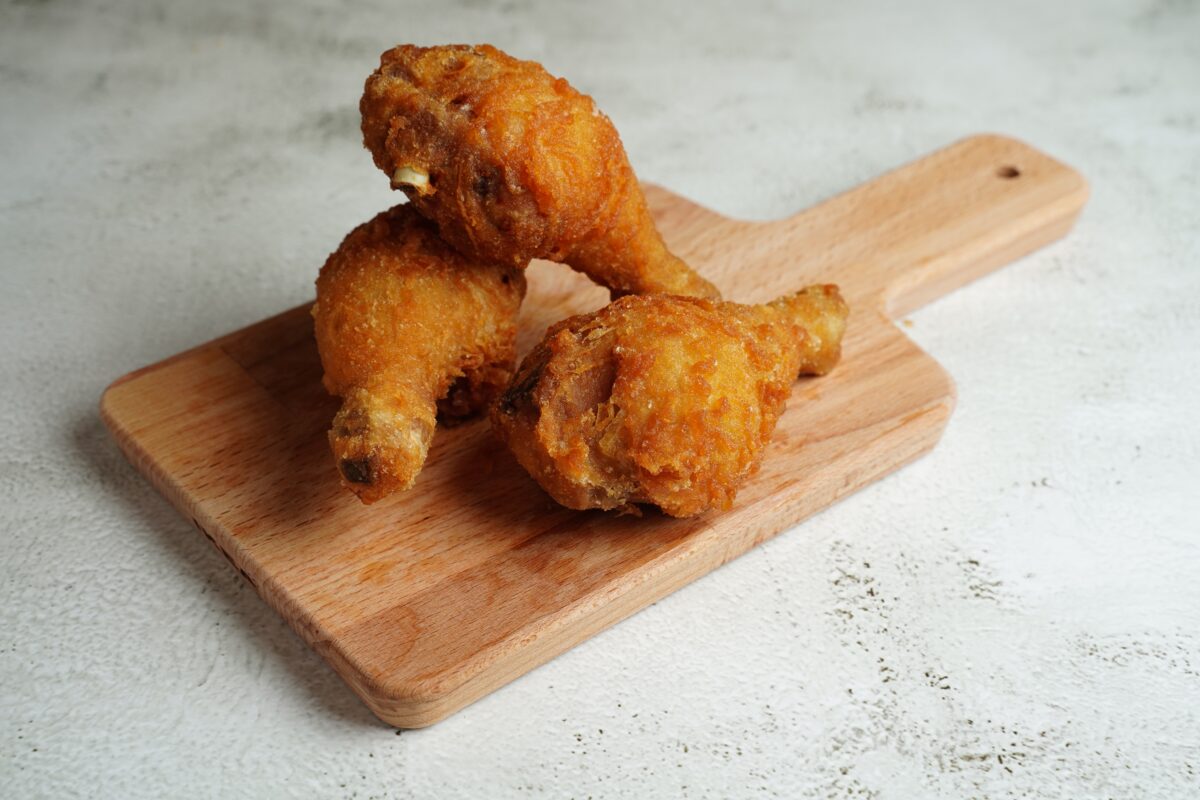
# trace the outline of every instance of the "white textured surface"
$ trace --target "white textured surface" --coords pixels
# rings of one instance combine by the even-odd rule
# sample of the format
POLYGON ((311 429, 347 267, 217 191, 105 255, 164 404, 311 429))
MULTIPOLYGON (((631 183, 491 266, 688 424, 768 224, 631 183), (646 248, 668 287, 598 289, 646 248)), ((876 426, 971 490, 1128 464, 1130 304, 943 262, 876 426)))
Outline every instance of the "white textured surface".
POLYGON ((736 10, 685 3, 393 3, 108 2, 52 0, 0 6, 0 454, 0 793, 14 797, 1077 797, 1195 798, 1200 782, 1200 274, 1200 7, 1197 2, 749 3, 736 10), (961 401, 942 445, 932 454, 427 731, 396 733, 379 722, 118 454, 95 414, 100 390, 117 375, 306 300, 317 268, 345 231, 392 200, 359 143, 355 105, 362 81, 386 46, 402 41, 490 41, 569 76, 617 121, 639 174, 734 216, 779 217, 974 131, 994 130, 1021 137, 1085 172, 1094 196, 1072 237, 916 314, 911 333, 957 377, 961 401))

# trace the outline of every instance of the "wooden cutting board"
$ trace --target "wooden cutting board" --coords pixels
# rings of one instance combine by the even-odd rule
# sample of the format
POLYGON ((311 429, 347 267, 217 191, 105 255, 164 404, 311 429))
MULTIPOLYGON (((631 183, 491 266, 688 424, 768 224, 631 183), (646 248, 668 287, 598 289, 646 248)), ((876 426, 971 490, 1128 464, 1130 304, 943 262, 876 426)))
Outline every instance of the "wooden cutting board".
MULTIPOLYGON (((426 727, 934 447, 954 406, 954 385, 938 364, 903 335, 890 320, 1066 234, 1087 199, 1086 181, 1074 171, 1016 140, 976 135, 784 221, 757 223, 726 219, 658 188, 647 193, 668 245, 736 301, 764 301, 815 282, 838 282, 852 308, 842 363, 830 376, 798 381, 760 472, 743 488, 732 510, 679 521, 649 510, 642 518, 566 510, 553 503, 494 440, 485 420, 440 432, 414 490, 366 508, 339 486, 325 434, 337 404, 325 392, 306 305, 122 377, 103 394, 101 415, 131 462, 202 531, 274 608, 325 658, 381 719, 400 727, 426 727)), ((563 266, 534 263, 522 317, 522 353, 556 320, 603 305, 607 294, 563 266)))

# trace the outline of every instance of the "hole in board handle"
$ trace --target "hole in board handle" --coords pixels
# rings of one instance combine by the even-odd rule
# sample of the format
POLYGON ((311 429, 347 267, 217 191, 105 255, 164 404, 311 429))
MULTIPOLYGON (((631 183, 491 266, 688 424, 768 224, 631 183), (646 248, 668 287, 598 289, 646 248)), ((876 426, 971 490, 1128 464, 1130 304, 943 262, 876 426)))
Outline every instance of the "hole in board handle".
POLYGON ((1021 173, 1017 167, 1010 165, 1005 165, 999 167, 996 171, 997 176, 1003 179, 1010 180, 1019 177, 1021 173))

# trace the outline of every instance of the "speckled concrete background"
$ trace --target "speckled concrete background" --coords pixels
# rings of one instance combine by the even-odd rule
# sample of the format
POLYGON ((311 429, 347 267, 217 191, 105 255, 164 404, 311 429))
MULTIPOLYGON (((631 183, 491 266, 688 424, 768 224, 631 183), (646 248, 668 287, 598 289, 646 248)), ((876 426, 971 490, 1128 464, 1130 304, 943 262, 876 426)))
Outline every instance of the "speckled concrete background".
POLYGON ((0 11, 0 386, 0 622, 0 794, 13 797, 561 797, 1196 798, 1200 784, 1200 433, 1200 2, 742 3, 738 9, 689 3, 424 3, 6 2, 0 11), (931 455, 427 731, 397 733, 383 726, 120 457, 95 414, 100 390, 117 375, 310 298, 315 271, 345 231, 392 200, 359 143, 355 106, 362 81, 385 46, 401 41, 491 41, 567 75, 615 118, 639 173, 733 216, 779 217, 974 131, 996 130, 1021 137, 1078 167, 1093 181, 1093 199, 1073 237, 914 315, 911 331, 959 380, 960 404, 942 445, 931 455))

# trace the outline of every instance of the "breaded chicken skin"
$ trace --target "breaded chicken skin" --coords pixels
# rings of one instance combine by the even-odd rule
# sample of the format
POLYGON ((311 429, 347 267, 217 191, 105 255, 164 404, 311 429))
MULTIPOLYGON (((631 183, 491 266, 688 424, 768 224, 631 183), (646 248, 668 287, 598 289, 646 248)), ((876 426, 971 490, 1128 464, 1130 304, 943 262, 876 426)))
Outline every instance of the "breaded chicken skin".
POLYGON ((491 409, 493 428, 532 477, 559 503, 573 509, 618 509, 649 502, 675 517, 689 517, 713 508, 729 508, 740 485, 755 471, 798 374, 824 374, 838 362, 847 309, 835 286, 815 286, 765 305, 753 306, 663 295, 627 296, 594 313, 572 317, 550 328, 542 342, 525 358, 511 385, 491 409))
POLYGON ((409 488, 424 464, 439 414, 448 423, 482 410, 506 386, 514 368, 516 321, 526 284, 522 271, 510 265, 467 259, 441 241, 434 226, 408 206, 397 206, 353 230, 326 262, 317 281, 317 301, 312 310, 326 389, 344 399, 328 437, 343 481, 365 504, 396 491, 409 488))
POLYGON ((368 78, 360 105, 364 140, 376 163, 422 214, 435 222, 445 241, 472 258, 524 267, 533 257, 565 263, 619 294, 665 293, 718 298, 718 290, 668 251, 649 214, 643 194, 612 123, 590 99, 534 62, 517 60, 489 45, 422 47, 403 45, 382 54, 380 68, 368 78))

